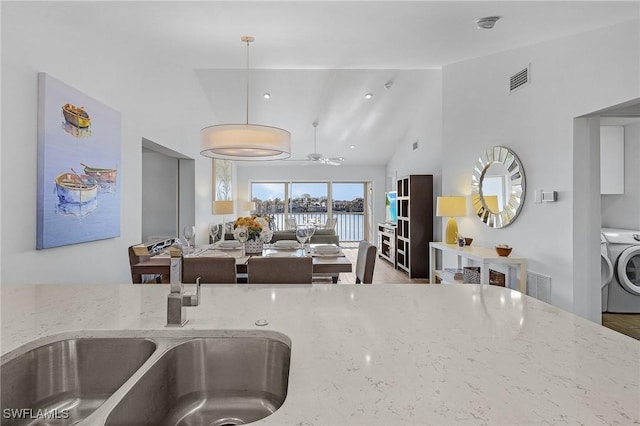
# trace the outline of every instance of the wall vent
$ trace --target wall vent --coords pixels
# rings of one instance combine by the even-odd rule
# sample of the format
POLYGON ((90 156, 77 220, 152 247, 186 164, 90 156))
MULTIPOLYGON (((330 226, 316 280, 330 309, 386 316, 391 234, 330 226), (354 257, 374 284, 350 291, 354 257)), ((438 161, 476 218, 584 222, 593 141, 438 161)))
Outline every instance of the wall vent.
POLYGON ((418 148, 418 141, 415 141, 413 144, 413 150, 417 150, 418 148))
POLYGON ((530 64, 527 67, 511 76, 510 79, 510 93, 530 83, 530 64))
POLYGON ((551 303, 551 277, 539 274, 528 270, 527 275, 527 295, 538 299, 547 303, 551 303))

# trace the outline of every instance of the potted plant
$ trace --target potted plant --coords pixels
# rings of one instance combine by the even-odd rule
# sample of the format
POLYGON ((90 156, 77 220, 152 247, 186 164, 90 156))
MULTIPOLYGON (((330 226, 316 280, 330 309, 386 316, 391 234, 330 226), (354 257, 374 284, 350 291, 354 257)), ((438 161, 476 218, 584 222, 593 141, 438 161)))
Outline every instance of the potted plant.
POLYGON ((263 244, 270 241, 273 235, 273 231, 269 227, 268 218, 262 217, 238 217, 234 223, 233 228, 234 226, 233 234, 235 239, 243 243, 246 253, 261 253, 263 249, 263 244))

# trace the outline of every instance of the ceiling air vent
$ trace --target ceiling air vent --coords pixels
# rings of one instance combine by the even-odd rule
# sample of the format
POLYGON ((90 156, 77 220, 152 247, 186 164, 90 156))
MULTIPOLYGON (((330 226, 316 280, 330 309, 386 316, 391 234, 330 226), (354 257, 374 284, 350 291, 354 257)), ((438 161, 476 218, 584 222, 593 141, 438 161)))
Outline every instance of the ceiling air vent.
POLYGON ((526 68, 518 72, 510 77, 510 93, 530 83, 530 66, 527 66, 526 68))

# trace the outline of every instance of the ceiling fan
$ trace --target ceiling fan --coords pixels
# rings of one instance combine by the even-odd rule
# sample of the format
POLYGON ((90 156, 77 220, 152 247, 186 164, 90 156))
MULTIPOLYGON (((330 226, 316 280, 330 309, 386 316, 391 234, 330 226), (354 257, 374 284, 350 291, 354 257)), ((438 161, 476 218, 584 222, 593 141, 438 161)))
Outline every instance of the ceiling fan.
POLYGON ((307 155, 307 160, 286 160, 289 161, 310 161, 313 163, 317 163, 336 166, 340 165, 345 161, 344 157, 325 157, 321 154, 317 152, 317 130, 318 122, 314 121, 312 124, 314 128, 314 152, 307 155))

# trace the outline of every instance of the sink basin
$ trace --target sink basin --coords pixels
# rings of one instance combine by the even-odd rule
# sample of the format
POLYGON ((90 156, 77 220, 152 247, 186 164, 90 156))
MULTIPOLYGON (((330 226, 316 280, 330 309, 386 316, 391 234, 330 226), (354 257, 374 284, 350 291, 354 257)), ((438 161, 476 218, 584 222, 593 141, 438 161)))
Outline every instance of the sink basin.
POLYGON ((222 426, 240 425, 259 420, 273 413, 283 404, 287 394, 290 358, 290 347, 281 341, 265 337, 208 337, 189 340, 168 350, 136 381, 110 412, 106 424, 110 426, 123 425, 222 426))
POLYGON ((155 342, 142 338, 89 338, 63 340, 33 349, 3 364, 1 370, 1 401, 3 417, 2 425, 41 424, 71 425, 81 421, 93 412, 132 376, 152 354, 156 348, 155 342), (29 415, 35 416, 38 410, 57 411, 60 417, 52 423, 40 419, 41 423, 35 422, 29 415), (11 419, 6 418, 7 409, 22 410, 32 410, 31 414, 22 415, 22 419, 17 418, 11 419))

